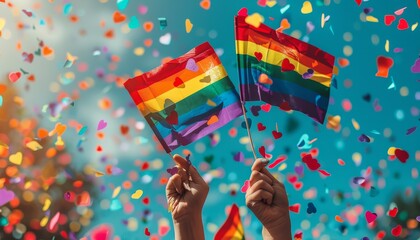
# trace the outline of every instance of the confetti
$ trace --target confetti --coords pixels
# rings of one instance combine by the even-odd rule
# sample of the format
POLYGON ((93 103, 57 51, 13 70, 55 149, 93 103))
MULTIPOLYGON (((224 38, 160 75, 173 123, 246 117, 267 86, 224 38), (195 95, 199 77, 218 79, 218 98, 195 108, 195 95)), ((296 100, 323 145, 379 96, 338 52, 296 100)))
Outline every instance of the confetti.
POLYGON ((194 25, 192 23, 190 19, 186 19, 185 21, 185 25, 186 33, 190 33, 194 25))
POLYGON ((133 199, 137 199, 136 200, 141 198, 141 197, 143 194, 143 190, 137 189, 139 190, 135 190, 137 191, 131 195, 132 200, 133 199))
POLYGON ((393 66, 394 62, 392 58, 387 57, 383 56, 379 56, 377 59, 377 66, 378 70, 375 76, 380 77, 387 78, 389 73, 390 68, 393 66))
POLYGON ((12 191, 10 191, 5 188, 0 188, 0 206, 2 206, 11 201, 15 196, 14 192, 12 191))
POLYGON ((301 9, 301 13, 303 14, 307 14, 311 13, 313 9, 312 10, 312 5, 310 1, 305 1, 302 6, 301 9))

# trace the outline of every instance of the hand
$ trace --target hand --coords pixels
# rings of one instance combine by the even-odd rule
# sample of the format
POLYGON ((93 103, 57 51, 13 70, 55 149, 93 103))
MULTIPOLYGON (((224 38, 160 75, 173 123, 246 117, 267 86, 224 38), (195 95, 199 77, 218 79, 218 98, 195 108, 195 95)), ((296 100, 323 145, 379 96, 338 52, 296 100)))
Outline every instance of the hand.
POLYGON ((204 233, 201 214, 203 206, 207 196, 209 189, 208 185, 202 178, 196 169, 185 159, 178 155, 174 155, 173 159, 176 163, 178 168, 178 173, 174 174, 169 180, 166 187, 166 193, 169 209, 171 211, 174 224, 175 235, 175 239, 204 239, 204 233))
POLYGON ((252 167, 252 172, 250 178, 250 187, 246 193, 246 203, 249 209, 253 212, 263 225, 263 239, 276 239, 287 240, 291 239, 291 226, 289 212, 289 206, 285 188, 283 184, 270 174, 270 173, 265 167, 268 162, 266 159, 259 158, 254 163, 252 167))

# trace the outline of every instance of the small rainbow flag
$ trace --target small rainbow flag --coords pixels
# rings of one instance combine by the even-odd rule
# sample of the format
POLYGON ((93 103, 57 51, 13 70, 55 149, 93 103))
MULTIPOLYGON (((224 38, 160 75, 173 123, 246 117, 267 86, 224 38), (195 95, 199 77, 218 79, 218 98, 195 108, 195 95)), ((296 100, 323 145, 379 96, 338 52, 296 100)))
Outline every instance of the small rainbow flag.
POLYGON ((247 23, 246 16, 236 16, 235 21, 236 49, 239 72, 241 99, 244 101, 263 101, 270 104, 302 112, 323 124, 328 107, 331 81, 335 57, 314 46, 272 29, 262 23, 258 28, 247 23))
POLYGON ((216 234, 214 240, 245 240, 244 229, 242 225, 238 206, 235 204, 233 204, 230 210, 230 213, 227 218, 223 225, 221 227, 216 234))
POLYGON ((178 147, 187 145, 209 134, 243 114, 238 94, 213 48, 206 42, 196 47, 181 57, 172 60, 151 71, 128 80, 124 84, 131 97, 166 151, 170 152, 178 147))

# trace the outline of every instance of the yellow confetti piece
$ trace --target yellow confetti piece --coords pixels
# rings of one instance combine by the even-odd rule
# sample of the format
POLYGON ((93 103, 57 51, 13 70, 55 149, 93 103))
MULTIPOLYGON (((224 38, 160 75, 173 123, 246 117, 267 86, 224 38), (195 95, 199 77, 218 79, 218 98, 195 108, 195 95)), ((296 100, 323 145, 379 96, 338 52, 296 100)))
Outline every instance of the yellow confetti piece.
POLYGON ((22 161, 22 157, 23 157, 21 152, 17 152, 16 154, 13 154, 9 156, 9 161, 14 164, 19 165, 21 165, 22 161))
POLYGON ((56 142, 55 141, 55 146, 64 146, 64 143, 61 137, 59 136, 58 135, 56 142))
POLYGON ((366 21, 371 22, 379 22, 379 20, 375 17, 369 15, 367 16, 366 17, 366 21))
POLYGON ((43 211, 47 211, 51 205, 51 200, 47 198, 44 203, 44 205, 42 209, 43 211))
POLYGON ((36 151, 44 148, 36 141, 31 141, 27 143, 26 146, 28 148, 32 150, 32 151, 36 151))
POLYGON ((191 21, 189 20, 191 19, 187 19, 185 20, 185 24, 186 32, 189 33, 190 33, 193 27, 193 25, 191 21))
POLYGON ((216 103, 213 101, 209 99, 207 101, 207 105, 214 107, 216 106, 216 103))
POLYGON ((113 198, 117 197, 119 195, 121 188, 120 186, 119 186, 115 188, 113 192, 112 197, 113 198))
POLYGON ((134 199, 140 199, 140 198, 143 194, 143 190, 139 189, 140 190, 136 190, 136 192, 131 195, 131 198, 134 199))
POLYGON ((45 227, 48 222, 48 220, 49 220, 47 216, 46 216, 43 218, 42 219, 40 222, 40 226, 42 227, 45 227))
POLYGON ((303 5, 301 9, 301 13, 304 14, 308 14, 312 12, 313 11, 311 2, 309 1, 305 1, 303 4, 303 5))
POLYGON ((6 23, 6 20, 4 18, 0 18, 0 31, 3 29, 6 23))
POLYGON ((411 26, 411 30, 413 31, 417 28, 418 24, 418 22, 417 22, 411 26))
POLYGON ((321 18, 321 28, 324 28, 325 22, 325 15, 326 14, 322 13, 321 18))
POLYGON ((24 189, 28 189, 32 186, 32 182, 30 181, 29 181, 25 183, 24 188, 24 189))
POLYGON ((390 147, 387 152, 388 154, 389 155, 391 156, 395 155, 395 150, 398 149, 394 147, 390 147))
POLYGON ((389 52, 389 40, 386 40, 385 47, 386 52, 389 52))
POLYGON ((278 170, 281 171, 285 170, 287 168, 287 164, 286 163, 282 163, 279 167, 278 170))
POLYGON ((245 22, 251 25, 256 28, 257 28, 261 25, 260 24, 264 22, 264 20, 263 16, 257 13, 253 13, 255 14, 250 15, 245 18, 245 22))
POLYGON ((134 49, 134 54, 137 56, 142 56, 144 54, 145 50, 143 47, 138 47, 134 49))
POLYGON ((276 5, 277 3, 278 2, 274 0, 270 0, 266 2, 266 5, 271 8, 272 7, 276 5))
POLYGON ((73 62, 77 60, 79 58, 77 56, 73 56, 71 53, 67 52, 66 57, 68 61, 73 62))
POLYGON ((95 177, 101 177, 105 175, 103 172, 98 171, 94 171, 95 177))
POLYGON ((355 130, 360 130, 360 126, 358 122, 354 119, 352 119, 352 124, 355 130))

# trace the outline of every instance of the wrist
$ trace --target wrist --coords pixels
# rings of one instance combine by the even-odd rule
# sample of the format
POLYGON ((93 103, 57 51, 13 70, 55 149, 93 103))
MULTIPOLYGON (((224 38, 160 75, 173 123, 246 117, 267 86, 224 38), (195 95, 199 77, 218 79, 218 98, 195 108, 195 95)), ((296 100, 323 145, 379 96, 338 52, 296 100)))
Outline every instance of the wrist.
POLYGON ((185 215, 173 220, 174 225, 175 239, 178 240, 187 239, 191 239, 204 240, 204 231, 201 214, 201 210, 198 214, 185 215))
POLYGON ((281 226, 278 226, 274 227, 268 227, 270 228, 263 227, 262 231, 262 235, 264 240, 290 240, 292 239, 290 225, 289 227, 281 226))

